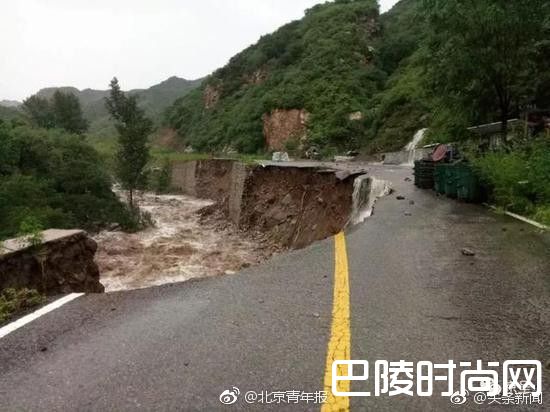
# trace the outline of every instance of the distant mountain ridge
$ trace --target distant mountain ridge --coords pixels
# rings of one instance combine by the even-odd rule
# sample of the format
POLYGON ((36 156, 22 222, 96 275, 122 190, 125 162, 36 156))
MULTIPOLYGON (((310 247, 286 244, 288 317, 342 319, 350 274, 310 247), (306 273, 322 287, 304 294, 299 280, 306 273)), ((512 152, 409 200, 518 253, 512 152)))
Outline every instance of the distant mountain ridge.
MULTIPOLYGON (((179 98, 183 97, 188 93, 201 85, 203 79, 189 80, 173 76, 147 89, 133 89, 126 92, 130 95, 137 95, 139 104, 145 111, 148 116, 158 123, 165 109, 170 106, 179 98)), ((50 99, 57 90, 67 93, 72 93, 78 98, 81 104, 85 118, 90 122, 90 132, 99 135, 113 135, 114 127, 105 107, 105 99, 109 94, 109 90, 99 90, 87 88, 82 90, 69 86, 51 87, 40 89, 36 94, 41 97, 50 99)), ((22 102, 10 100, 0 100, 0 117, 6 119, 11 118, 19 112, 22 102)))
POLYGON ((22 103, 18 101, 12 100, 0 100, 0 106, 5 107, 11 108, 15 108, 19 107, 22 103))
MULTIPOLYGON (((203 79, 189 80, 173 76, 147 89, 133 89, 126 92, 130 95, 137 95, 141 107, 146 111, 147 115, 157 122, 166 108, 173 104, 175 100, 186 95, 186 94, 200 85, 203 79)), ((89 88, 81 90, 74 87, 54 87, 44 88, 38 91, 37 95, 48 99, 52 97, 55 91, 59 90, 66 93, 72 93, 77 96, 82 106, 85 118, 90 122, 90 132, 96 134, 111 134, 114 130, 113 126, 105 106, 105 99, 109 94, 109 90, 98 90, 89 88)))

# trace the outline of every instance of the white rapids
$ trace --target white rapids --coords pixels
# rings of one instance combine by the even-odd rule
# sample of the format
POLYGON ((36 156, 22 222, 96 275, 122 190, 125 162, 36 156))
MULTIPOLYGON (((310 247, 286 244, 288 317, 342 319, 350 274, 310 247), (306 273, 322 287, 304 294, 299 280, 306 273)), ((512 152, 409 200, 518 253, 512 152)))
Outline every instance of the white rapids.
POLYGON ((244 267, 256 264, 265 259, 265 253, 257 243, 246 239, 229 224, 222 226, 200 222, 197 212, 204 207, 211 205, 211 201, 180 195, 157 195, 150 193, 142 193, 137 200, 141 209, 150 213, 156 225, 138 233, 126 233, 118 231, 104 231, 95 236, 99 246, 96 258, 101 274, 100 280, 108 292, 142 288, 184 281, 194 278, 233 273, 244 267))

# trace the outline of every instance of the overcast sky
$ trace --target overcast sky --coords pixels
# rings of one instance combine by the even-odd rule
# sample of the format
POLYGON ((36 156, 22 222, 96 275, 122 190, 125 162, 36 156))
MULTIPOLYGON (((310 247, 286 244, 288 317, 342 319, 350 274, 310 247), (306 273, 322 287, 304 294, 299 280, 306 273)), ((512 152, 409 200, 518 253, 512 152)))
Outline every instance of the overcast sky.
MULTIPOLYGON (((272 32, 285 23, 302 17, 305 9, 324 1, 314 0, 55 0, 12 0, 3 2, 0 17, 0 99, 21 100, 44 87, 70 85, 79 88, 94 88, 105 89, 113 76, 118 76, 124 89, 146 88, 174 75, 190 79, 200 78, 225 64, 234 54, 257 41, 261 35, 272 32)), ((388 9, 398 0, 380 0, 382 12, 388 9)))

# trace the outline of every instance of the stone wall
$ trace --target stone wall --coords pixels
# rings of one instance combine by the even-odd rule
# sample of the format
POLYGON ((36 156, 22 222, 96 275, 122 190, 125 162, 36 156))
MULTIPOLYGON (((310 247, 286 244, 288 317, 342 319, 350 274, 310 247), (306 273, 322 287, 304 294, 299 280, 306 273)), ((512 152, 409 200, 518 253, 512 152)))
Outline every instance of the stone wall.
POLYGON ((42 293, 52 295, 76 292, 99 293, 104 292, 104 287, 99 281, 99 270, 94 261, 94 256, 98 246, 95 241, 87 236, 86 232, 78 230, 59 230, 51 229, 42 232, 42 243, 37 246, 32 246, 23 238, 12 239, 2 242, 0 252, 0 290, 7 288, 27 288, 36 289, 42 293))

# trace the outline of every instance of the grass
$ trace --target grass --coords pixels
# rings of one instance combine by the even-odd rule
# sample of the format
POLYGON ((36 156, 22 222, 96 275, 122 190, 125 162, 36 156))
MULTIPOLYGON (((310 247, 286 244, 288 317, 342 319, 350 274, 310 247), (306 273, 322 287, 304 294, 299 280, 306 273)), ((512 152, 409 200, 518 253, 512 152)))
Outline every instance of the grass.
POLYGON ((502 209, 525 216, 545 225, 550 225, 550 144, 547 140, 539 138, 500 151, 488 153, 477 157, 473 156, 473 163, 481 180, 489 190, 490 201, 502 209))
MULTIPOLYGON (((237 160, 249 164, 257 160, 266 160, 270 158, 269 153, 250 155, 252 154, 235 154, 213 153, 189 153, 181 152, 168 148, 155 145, 152 145, 150 150, 151 162, 156 165, 166 160, 173 161, 193 161, 206 160, 216 158, 223 158, 237 160)), ((113 163, 113 159, 116 152, 117 144, 116 137, 108 138, 89 135, 86 140, 98 151, 105 163, 111 169, 113 163)))
POLYGON ((172 161, 192 161, 205 160, 217 158, 236 160, 246 163, 252 163, 257 160, 264 160, 269 159, 267 154, 254 155, 246 154, 203 153, 187 153, 175 151, 174 150, 161 147, 152 147, 150 152, 153 161, 160 159, 172 161))
POLYGON ((0 292, 0 324, 7 322, 20 313, 39 306, 45 302, 45 297, 35 290, 25 288, 17 290, 15 289, 9 288, 0 292))

